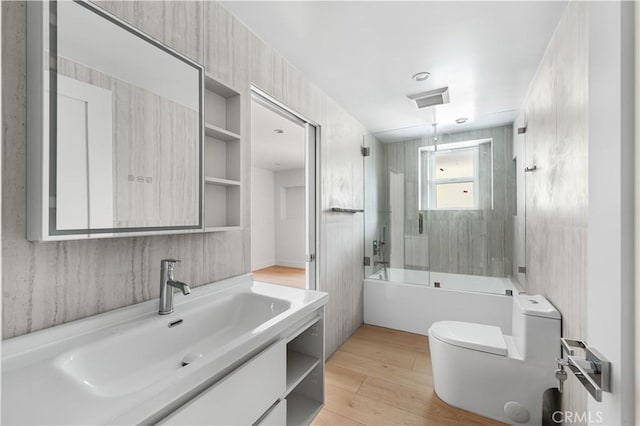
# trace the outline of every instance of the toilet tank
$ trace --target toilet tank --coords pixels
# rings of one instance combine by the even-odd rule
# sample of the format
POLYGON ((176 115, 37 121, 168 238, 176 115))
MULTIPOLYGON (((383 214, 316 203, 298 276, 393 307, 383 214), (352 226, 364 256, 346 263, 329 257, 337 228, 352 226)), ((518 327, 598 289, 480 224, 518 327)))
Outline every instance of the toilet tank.
POLYGON ((520 353, 527 361, 547 364, 554 361, 556 357, 560 357, 561 317, 560 313, 547 299, 540 295, 519 294, 514 296, 512 334, 513 338, 520 353))

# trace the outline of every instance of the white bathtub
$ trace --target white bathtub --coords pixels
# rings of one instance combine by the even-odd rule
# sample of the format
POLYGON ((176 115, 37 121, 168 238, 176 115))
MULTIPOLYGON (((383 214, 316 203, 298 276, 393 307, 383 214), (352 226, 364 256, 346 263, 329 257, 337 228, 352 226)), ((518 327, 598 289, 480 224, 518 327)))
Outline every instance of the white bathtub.
POLYGON ((429 328, 434 322, 445 320, 456 320, 499 326, 505 334, 511 334, 512 298, 506 294, 508 289, 515 294, 519 291, 508 278, 501 278, 387 268, 387 273, 381 270, 364 280, 364 322, 369 324, 426 335, 429 328))

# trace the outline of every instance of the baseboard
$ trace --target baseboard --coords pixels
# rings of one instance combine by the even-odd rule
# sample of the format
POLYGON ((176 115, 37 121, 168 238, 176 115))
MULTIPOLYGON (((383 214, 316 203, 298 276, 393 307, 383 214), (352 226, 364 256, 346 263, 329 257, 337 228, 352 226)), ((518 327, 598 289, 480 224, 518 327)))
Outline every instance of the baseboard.
POLYGON ((252 272, 269 267, 273 266, 277 266, 275 260, 268 260, 270 261, 261 262, 254 264, 252 264, 251 269, 252 272))
POLYGON ((295 268, 305 268, 306 264, 305 262, 296 261, 280 260, 275 260, 275 265, 279 266, 295 268))

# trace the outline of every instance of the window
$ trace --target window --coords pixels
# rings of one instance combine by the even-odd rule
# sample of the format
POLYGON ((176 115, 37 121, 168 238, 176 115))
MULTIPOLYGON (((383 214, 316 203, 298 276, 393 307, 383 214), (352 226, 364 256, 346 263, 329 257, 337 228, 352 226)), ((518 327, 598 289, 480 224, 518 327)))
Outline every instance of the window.
POLYGON ((481 176, 491 179, 491 140, 459 142, 419 148, 419 204, 421 210, 465 210, 480 209, 487 199, 491 201, 492 185, 483 184, 481 176))

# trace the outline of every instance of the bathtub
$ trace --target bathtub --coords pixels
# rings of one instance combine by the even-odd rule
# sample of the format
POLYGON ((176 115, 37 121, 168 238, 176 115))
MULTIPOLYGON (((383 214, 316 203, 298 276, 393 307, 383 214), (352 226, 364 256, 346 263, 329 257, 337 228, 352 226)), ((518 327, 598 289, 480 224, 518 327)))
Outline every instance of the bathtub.
POLYGON ((435 322, 443 320, 455 320, 499 326, 504 334, 511 334, 512 304, 511 294, 518 294, 519 290, 509 278, 501 278, 390 268, 385 271, 381 270, 364 279, 364 323, 426 335, 429 328, 435 322))

